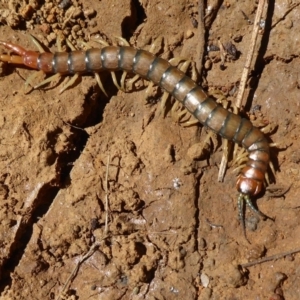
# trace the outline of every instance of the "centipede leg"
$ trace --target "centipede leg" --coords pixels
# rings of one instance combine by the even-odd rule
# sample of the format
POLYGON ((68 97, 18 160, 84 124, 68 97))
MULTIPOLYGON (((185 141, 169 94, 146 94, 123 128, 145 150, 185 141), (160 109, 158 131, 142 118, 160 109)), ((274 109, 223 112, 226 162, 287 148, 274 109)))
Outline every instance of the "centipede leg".
POLYGON ((128 72, 124 71, 121 77, 120 83, 121 85, 122 90, 125 91, 126 91, 125 85, 125 81, 127 74, 127 73, 128 72))
MULTIPOLYGON (((169 97, 169 94, 165 92, 164 92, 161 100, 160 111, 159 113, 163 113, 164 117, 165 116, 166 104, 169 97)), ((148 87, 149 89, 150 85, 152 89, 153 85, 154 84, 150 84, 148 87)))
MULTIPOLYGON (((184 116, 186 116, 188 113, 186 109, 177 101, 176 100, 172 106, 171 112, 171 116, 175 122, 180 123, 186 123, 187 121, 182 120, 184 116)), ((190 119, 190 115, 188 115, 188 120, 190 119)), ((195 122, 198 123, 199 123, 199 121, 195 122)))
POLYGON ((59 92, 59 94, 63 93, 63 92, 74 84, 79 77, 80 79, 80 74, 76 73, 66 84, 66 85, 61 88, 59 92))
POLYGON ((98 85, 103 93, 106 95, 107 98, 108 96, 104 88, 99 74, 97 73, 94 74, 97 84, 98 82, 98 85))
POLYGON ((42 71, 38 71, 36 72, 35 72, 28 77, 25 82, 24 86, 25 94, 26 94, 30 92, 34 89, 35 89, 34 85, 33 87, 31 83, 33 81, 41 75, 45 76, 44 75, 46 74, 42 71), (30 85, 30 89, 28 88, 30 85))
POLYGON ((239 194, 238 200, 238 204, 239 218, 242 225, 243 233, 244 236, 248 243, 251 244, 251 243, 247 237, 246 233, 245 218, 245 210, 244 206, 245 196, 244 194, 239 194))
POLYGON ((69 48, 73 51, 77 50, 76 49, 72 43, 71 43, 69 39, 66 39, 66 43, 69 48))
MULTIPOLYGON (((114 84, 119 90, 124 91, 123 87, 119 85, 117 81, 116 74, 115 72, 111 72, 111 76, 114 84)), ((122 82, 121 83, 122 85, 122 82)))
POLYGON ((126 81, 126 90, 127 90, 131 91, 134 83, 141 77, 138 75, 136 75, 130 79, 126 81))
MULTIPOLYGON (((62 77, 61 74, 58 73, 54 75, 49 77, 33 87, 33 89, 37 89, 42 86, 46 84, 51 82, 52 83, 56 81, 59 81, 61 78, 62 77)), ((37 77, 33 75, 31 76, 26 80, 25 85, 25 91, 28 85, 29 85, 31 80, 34 78, 36 78, 37 77)), ((34 74, 40 74, 38 73, 43 72, 41 71, 34 74)))
POLYGON ((187 127, 199 124, 199 121, 197 119, 194 119, 187 121, 181 126, 186 127, 187 127))

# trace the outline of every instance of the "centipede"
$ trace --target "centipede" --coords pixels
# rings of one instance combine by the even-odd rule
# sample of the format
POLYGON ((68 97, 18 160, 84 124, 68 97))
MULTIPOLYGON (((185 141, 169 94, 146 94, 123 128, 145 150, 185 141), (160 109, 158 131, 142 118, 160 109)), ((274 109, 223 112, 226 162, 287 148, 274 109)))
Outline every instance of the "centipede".
POLYGON ((20 65, 49 74, 70 75, 80 76, 90 73, 97 75, 104 71, 122 71, 135 74, 146 80, 151 81, 177 100, 203 125, 222 137, 244 147, 248 153, 248 161, 237 176, 236 187, 239 194, 237 200, 239 218, 242 224, 246 238, 244 211, 245 202, 250 209, 263 218, 267 217, 253 205, 252 198, 257 196, 263 191, 265 176, 268 168, 270 157, 269 143, 263 133, 248 120, 223 108, 187 75, 176 67, 171 65, 168 61, 153 54, 148 51, 127 46, 106 46, 100 49, 94 48, 64 52, 42 52, 26 50, 19 45, 0 40, 0 44, 14 54, 0 54, 0 61, 20 65))

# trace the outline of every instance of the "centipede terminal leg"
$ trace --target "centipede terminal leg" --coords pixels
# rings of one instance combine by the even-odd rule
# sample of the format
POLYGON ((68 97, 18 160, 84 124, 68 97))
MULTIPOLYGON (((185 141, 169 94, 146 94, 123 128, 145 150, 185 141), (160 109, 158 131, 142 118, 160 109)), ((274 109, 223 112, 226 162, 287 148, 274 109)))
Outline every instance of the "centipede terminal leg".
POLYGON ((264 219, 268 219, 273 220, 272 218, 262 213, 262 212, 255 208, 249 195, 244 194, 240 193, 238 197, 238 210, 239 218, 243 228, 243 232, 244 236, 249 243, 251 244, 248 238, 247 237, 246 233, 245 216, 245 209, 244 204, 246 203, 247 206, 257 215, 258 215, 264 219))

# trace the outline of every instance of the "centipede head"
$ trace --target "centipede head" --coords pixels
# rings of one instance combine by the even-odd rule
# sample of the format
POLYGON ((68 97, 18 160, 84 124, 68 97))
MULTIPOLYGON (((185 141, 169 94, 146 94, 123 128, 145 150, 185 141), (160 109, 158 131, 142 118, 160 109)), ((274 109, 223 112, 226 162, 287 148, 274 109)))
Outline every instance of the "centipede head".
POLYGON ((245 195, 252 196, 254 196, 260 193, 263 187, 263 181, 250 178, 246 177, 244 174, 240 174, 238 177, 236 184, 236 187, 239 192, 245 195))
POLYGON ((236 186, 238 191, 243 194, 246 195, 251 196, 249 197, 254 196, 260 193, 263 187, 264 183, 265 173, 261 170, 252 166, 250 166, 246 165, 241 171, 237 179, 236 186))

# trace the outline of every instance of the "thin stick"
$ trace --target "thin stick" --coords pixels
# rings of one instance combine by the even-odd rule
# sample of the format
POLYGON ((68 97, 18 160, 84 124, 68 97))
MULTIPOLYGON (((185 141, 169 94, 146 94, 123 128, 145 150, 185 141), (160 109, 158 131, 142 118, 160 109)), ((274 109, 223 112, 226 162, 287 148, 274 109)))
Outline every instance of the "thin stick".
POLYGON ((65 121, 61 118, 58 114, 54 113, 60 121, 61 121, 66 125, 79 130, 84 131, 86 130, 82 128, 77 126, 72 125, 72 124, 65 121))
POLYGON ((251 64, 253 58, 254 52, 255 47, 260 27, 260 22, 265 4, 266 0, 259 0, 259 1, 256 14, 255 19, 253 26, 253 29, 251 41, 244 68, 242 74, 239 88, 236 100, 236 105, 239 109, 241 107, 242 101, 245 91, 246 84, 247 82, 251 64))
POLYGON ((104 236, 101 240, 93 244, 88 252, 79 260, 69 276, 64 285, 61 291, 58 295, 56 299, 57 300, 61 299, 61 298, 63 294, 69 287, 71 283, 77 275, 79 268, 83 262, 93 255, 98 248, 99 248, 102 241, 108 237, 106 236, 104 236))
POLYGON ((205 51, 205 33, 204 14, 204 5, 203 1, 199 1, 198 8, 198 43, 197 50, 196 65, 198 74, 202 83, 202 75, 203 59, 205 51))
POLYGON ((300 248, 296 249, 291 251, 285 252, 271 256, 258 260, 244 264, 241 264, 241 267, 246 268, 255 265, 263 263, 269 261, 273 260, 277 260, 286 256, 294 254, 300 252, 300 248))
POLYGON ((228 162, 228 158, 231 147, 231 146, 228 140, 224 139, 222 139, 222 145, 223 151, 222 158, 219 169, 218 178, 218 182, 223 182, 223 181, 227 167, 228 162))
POLYGON ((277 26, 278 23, 285 19, 286 16, 296 7, 300 5, 300 3, 295 3, 291 5, 283 15, 282 17, 281 17, 277 20, 276 21, 273 25, 272 23, 271 29, 272 29, 276 26, 277 26))
MULTIPOLYGON (((246 84, 247 84, 248 77, 252 60, 253 59, 254 51, 260 27, 260 22, 265 4, 265 0, 259 0, 259 4, 258 5, 254 23, 253 28, 251 42, 247 56, 246 60, 241 77, 238 93, 236 98, 236 102, 235 106, 238 108, 241 108, 242 100, 244 96, 246 84)), ((223 155, 220 166, 218 178, 218 181, 223 181, 227 165, 228 159, 229 158, 224 155, 223 155)))

